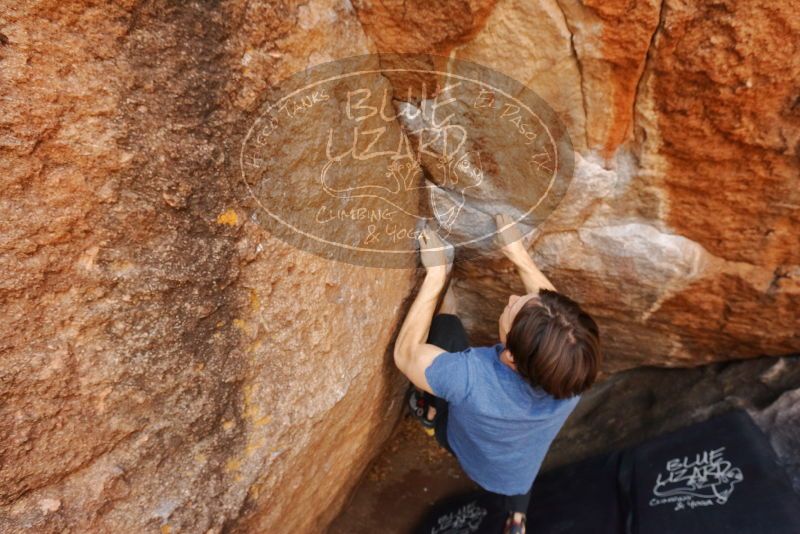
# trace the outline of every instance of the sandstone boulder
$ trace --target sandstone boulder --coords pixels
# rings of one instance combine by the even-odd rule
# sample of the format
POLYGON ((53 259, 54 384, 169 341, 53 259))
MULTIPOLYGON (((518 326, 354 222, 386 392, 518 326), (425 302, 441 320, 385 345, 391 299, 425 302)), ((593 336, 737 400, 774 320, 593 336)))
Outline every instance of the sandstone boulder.
POLYGON ((294 249, 255 224, 237 200, 238 149, 265 86, 324 58, 370 52, 371 45, 348 6, 314 1, 311 5, 123 3, 114 7, 55 2, 5 3, 0 20, 3 81, 0 121, 2 204, 0 259, 3 265, 0 388, 0 532, 124 532, 319 531, 333 514, 395 423, 404 386, 387 349, 415 275, 414 271, 346 267, 294 249))

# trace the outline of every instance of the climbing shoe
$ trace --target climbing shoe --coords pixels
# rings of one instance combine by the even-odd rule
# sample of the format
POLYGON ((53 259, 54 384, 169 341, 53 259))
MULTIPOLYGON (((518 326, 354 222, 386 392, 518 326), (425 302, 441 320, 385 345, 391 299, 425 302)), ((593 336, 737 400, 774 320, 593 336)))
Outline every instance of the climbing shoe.
POLYGON ((512 512, 508 516, 504 525, 503 534, 525 534, 526 530, 526 515, 521 513, 518 515, 522 517, 515 517, 516 513, 512 512))
POLYGON ((428 409, 433 405, 428 400, 426 395, 418 390, 415 386, 411 385, 408 397, 408 405, 411 413, 422 425, 425 432, 432 437, 435 435, 435 415, 433 421, 427 418, 428 409))

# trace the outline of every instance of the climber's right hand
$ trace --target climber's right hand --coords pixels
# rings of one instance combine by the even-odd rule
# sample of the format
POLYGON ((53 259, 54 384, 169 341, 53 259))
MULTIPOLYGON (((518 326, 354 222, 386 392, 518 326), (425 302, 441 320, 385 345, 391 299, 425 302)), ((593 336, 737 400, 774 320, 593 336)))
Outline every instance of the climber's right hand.
POLYGON ((508 214, 497 214, 495 218, 497 229, 496 238, 497 244, 504 255, 509 259, 516 264, 521 261, 530 259, 524 239, 515 222, 508 214))

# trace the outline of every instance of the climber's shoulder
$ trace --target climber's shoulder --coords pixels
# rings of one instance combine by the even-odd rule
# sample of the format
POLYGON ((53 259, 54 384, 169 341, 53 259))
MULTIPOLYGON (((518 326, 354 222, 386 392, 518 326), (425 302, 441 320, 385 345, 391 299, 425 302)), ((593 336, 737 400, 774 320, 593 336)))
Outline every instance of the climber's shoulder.
POLYGON ((406 375, 413 384, 419 388, 430 393, 435 394, 428 382, 425 371, 433 364, 437 357, 447 352, 438 346, 427 343, 423 343, 415 346, 411 355, 400 368, 401 372, 406 375))

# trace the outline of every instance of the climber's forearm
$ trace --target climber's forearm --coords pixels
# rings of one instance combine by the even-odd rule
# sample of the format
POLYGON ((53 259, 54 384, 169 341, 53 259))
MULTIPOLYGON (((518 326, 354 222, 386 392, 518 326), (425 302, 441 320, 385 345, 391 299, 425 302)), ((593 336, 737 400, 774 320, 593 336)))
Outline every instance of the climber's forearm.
POLYGON ((541 289, 548 289, 556 292, 556 289, 546 276, 540 271, 527 251, 512 258, 512 260, 522 281, 527 293, 537 293, 541 289))
POLYGON ((394 360, 398 367, 403 368, 413 357, 415 348, 426 342, 438 299, 446 281, 446 272, 444 266, 437 268, 429 269, 417 295, 409 310, 398 334, 394 348, 394 360))

